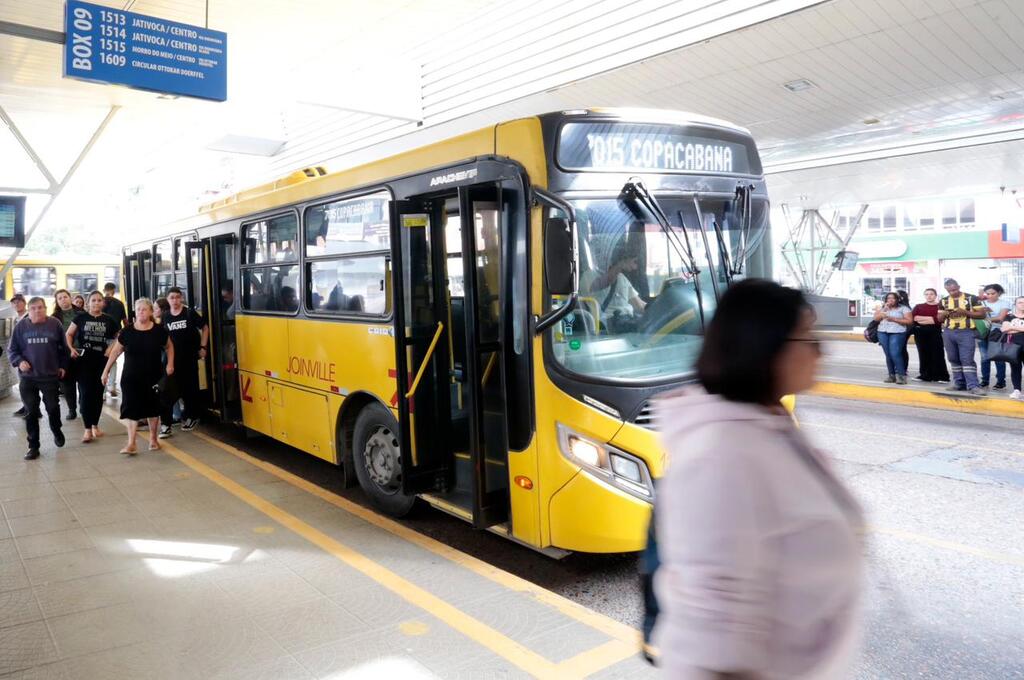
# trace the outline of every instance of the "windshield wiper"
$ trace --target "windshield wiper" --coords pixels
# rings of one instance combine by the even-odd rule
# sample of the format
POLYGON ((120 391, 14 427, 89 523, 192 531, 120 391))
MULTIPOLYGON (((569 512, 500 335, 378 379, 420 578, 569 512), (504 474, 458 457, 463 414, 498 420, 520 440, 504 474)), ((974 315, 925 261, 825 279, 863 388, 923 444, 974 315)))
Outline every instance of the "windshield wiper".
MULTIPOLYGON (((679 215, 685 246, 679 242, 679 237, 672 228, 661 206, 639 178, 634 177, 629 179, 623 186, 621 194, 627 198, 636 202, 643 207, 654 217, 693 281, 702 329, 705 325, 705 319, 703 299, 700 283, 700 271, 695 260, 686 227, 680 211, 679 215)), ((713 281, 717 299, 717 286, 713 281)))
MULTIPOLYGON (((715 231, 718 247, 720 260, 727 287, 731 281, 732 268, 728 248, 723 231, 716 218, 711 220, 715 231)), ((698 194, 694 194, 693 199, 694 207, 700 223, 701 232, 705 242, 705 249, 709 266, 714 274, 715 268, 711 258, 706 231, 703 226, 703 218, 700 207, 698 194)), ((717 282, 717 275, 713 275, 712 280, 717 300, 719 292, 717 282)), ((683 216, 680 212, 680 220, 683 216)))
POLYGON ((749 239, 752 226, 752 194, 755 186, 748 184, 739 184, 736 189, 734 204, 737 208, 736 212, 742 211, 742 215, 738 250, 735 260, 735 268, 730 267, 732 275, 742 275, 745 262, 751 247, 749 239))

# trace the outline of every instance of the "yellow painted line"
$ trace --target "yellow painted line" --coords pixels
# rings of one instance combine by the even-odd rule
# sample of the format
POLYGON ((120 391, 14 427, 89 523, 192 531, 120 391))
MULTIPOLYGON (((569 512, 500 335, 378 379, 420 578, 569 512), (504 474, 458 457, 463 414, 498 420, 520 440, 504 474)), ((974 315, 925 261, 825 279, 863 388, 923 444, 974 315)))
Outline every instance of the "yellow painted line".
POLYGON ((577 677, 584 678, 590 675, 633 656, 638 656, 641 640, 637 641, 631 644, 618 640, 611 640, 593 649, 581 653, 574 657, 563 662, 558 665, 558 670, 563 677, 577 677))
POLYGON ((266 500, 257 494, 164 440, 160 445, 167 454, 285 527, 391 591, 403 599, 430 613, 470 639, 485 647, 527 673, 539 678, 555 678, 564 677, 555 664, 523 645, 516 642, 424 589, 414 584, 348 546, 318 530, 266 500))
POLYGON ((954 392, 940 393, 910 389, 879 387, 849 383, 829 382, 819 382, 807 393, 812 395, 892 404, 955 411, 982 415, 1024 418, 1024 403, 1008 400, 969 396, 954 392))
POLYGON ((870 526, 866 528, 868 532, 897 537, 902 539, 946 549, 983 558, 992 561, 1018 566, 1024 566, 1024 556, 1013 555, 965 545, 903 530, 883 527, 870 526))
POLYGON ((212 445, 322 499, 370 523, 511 590, 527 594, 564 614, 613 638, 637 646, 639 638, 639 630, 621 623, 530 582, 419 533, 373 511, 356 504, 287 471, 252 456, 230 445, 215 439, 197 430, 191 433, 212 445))

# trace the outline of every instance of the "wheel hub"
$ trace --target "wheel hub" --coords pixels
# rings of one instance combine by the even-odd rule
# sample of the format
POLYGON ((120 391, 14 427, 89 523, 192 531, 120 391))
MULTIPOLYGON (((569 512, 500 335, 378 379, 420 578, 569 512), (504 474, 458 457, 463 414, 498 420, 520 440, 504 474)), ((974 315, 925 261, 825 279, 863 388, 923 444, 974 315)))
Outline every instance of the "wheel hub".
POLYGON ((394 493, 399 490, 401 481, 400 451, 397 440, 394 435, 386 427, 378 427, 367 439, 364 451, 364 461, 367 472, 371 480, 383 490, 389 493, 394 493))

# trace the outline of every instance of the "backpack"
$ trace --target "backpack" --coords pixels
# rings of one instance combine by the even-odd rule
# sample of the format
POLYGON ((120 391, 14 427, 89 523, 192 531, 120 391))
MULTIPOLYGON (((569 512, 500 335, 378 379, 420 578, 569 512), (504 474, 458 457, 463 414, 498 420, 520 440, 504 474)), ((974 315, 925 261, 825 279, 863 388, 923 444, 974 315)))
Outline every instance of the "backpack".
POLYGON ((866 341, 877 344, 879 342, 878 337, 878 331, 879 321, 873 319, 867 326, 863 332, 864 337, 866 341))

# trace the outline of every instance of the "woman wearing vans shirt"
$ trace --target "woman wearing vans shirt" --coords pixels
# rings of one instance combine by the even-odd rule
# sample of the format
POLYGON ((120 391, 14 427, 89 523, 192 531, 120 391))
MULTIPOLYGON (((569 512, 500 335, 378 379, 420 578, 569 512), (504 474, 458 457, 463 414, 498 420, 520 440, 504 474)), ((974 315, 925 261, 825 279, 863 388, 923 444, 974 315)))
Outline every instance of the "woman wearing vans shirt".
POLYGON ((77 364, 77 381, 81 399, 81 412, 84 428, 82 443, 88 443, 104 434, 98 427, 102 409, 104 385, 101 378, 112 343, 116 339, 119 328, 115 320, 103 313, 103 296, 98 290, 89 294, 87 311, 79 313, 66 331, 66 339, 72 358, 77 364))
POLYGON ((913 332, 919 358, 920 380, 926 382, 948 382, 949 374, 945 359, 941 333, 941 325, 938 318, 939 305, 937 291, 931 287, 924 290, 925 302, 915 306, 912 311, 912 315, 914 323, 913 332))

